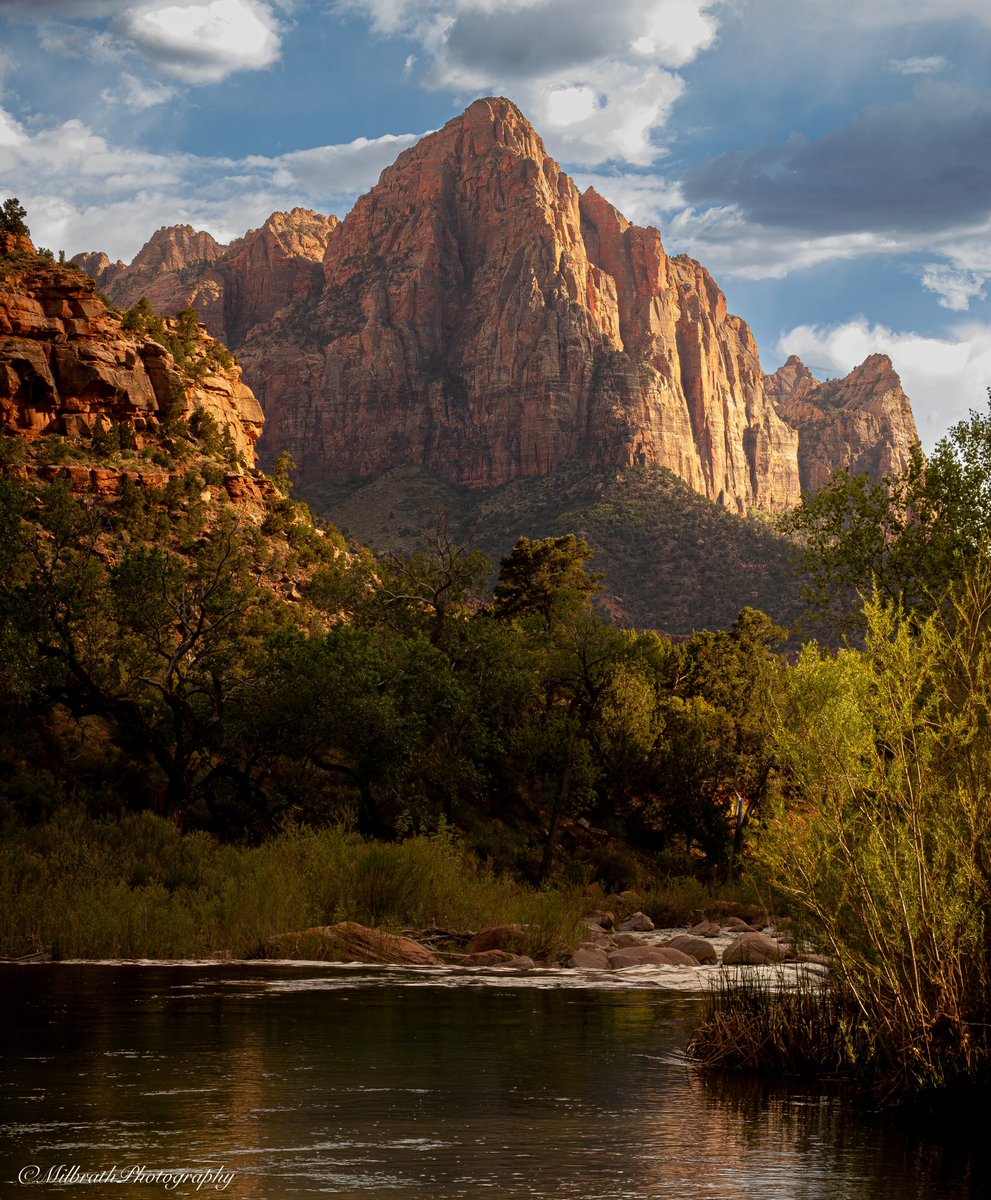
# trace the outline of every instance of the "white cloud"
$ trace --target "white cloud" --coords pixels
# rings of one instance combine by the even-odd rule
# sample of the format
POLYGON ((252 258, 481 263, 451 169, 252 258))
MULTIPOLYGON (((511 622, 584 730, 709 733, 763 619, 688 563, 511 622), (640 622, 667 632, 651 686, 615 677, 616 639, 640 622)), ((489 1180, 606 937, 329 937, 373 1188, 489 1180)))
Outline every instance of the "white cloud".
POLYGON ((186 83, 202 84, 219 82, 238 70, 265 68, 278 60, 281 48, 278 22, 269 4, 261 0, 147 0, 128 6, 115 20, 113 28, 164 72, 186 83))
POLYGON ((0 195, 16 195, 25 206, 35 242, 72 253, 103 249, 113 258, 131 259, 157 226, 187 222, 210 232, 223 243, 262 223, 271 212, 302 204, 327 212, 343 212, 374 183, 383 168, 420 135, 392 135, 309 149, 269 158, 254 156, 243 159, 209 158, 188 154, 159 154, 116 145, 97 135, 78 119, 30 132, 0 108, 0 195))
POLYGON ((966 311, 973 299, 987 299, 984 287, 987 277, 974 271, 957 269, 943 264, 929 264, 924 269, 921 277, 924 288, 937 294, 939 305, 953 311, 966 311))
POLYGON ((574 174, 575 183, 582 191, 591 187, 617 208, 627 219, 636 224, 654 226, 664 231, 667 223, 665 217, 672 212, 684 208, 684 199, 676 182, 654 173, 626 173, 608 174, 580 171, 574 174))
POLYGON ((833 327, 802 325, 782 334, 775 348, 782 360, 792 353, 836 375, 845 375, 872 353, 880 352, 889 355, 911 401, 924 447, 930 450, 951 425, 966 418, 970 410, 984 408, 987 387, 991 382, 991 326, 980 324, 960 325, 950 336, 942 338, 924 336, 915 332, 897 332, 861 317, 833 327))
POLYGON ((407 59, 407 72, 417 67, 426 87, 453 91, 463 98, 487 94, 503 94, 516 101, 540 131, 552 153, 569 163, 591 165, 613 160, 648 166, 665 152, 654 140, 685 87, 676 72, 711 45, 716 37, 715 0, 615 0, 606 6, 599 0, 409 0, 338 0, 337 11, 361 15, 381 36, 402 37, 417 44, 419 53, 407 59))
POLYGON ((126 72, 121 75, 117 88, 105 88, 100 94, 105 103, 119 105, 135 111, 142 111, 173 100, 177 94, 175 88, 152 81, 142 80, 126 72))
POLYGON ((889 60, 889 69, 898 74, 911 76, 936 74, 945 70, 950 66, 949 62, 944 56, 930 56, 928 57, 912 57, 904 59, 895 59, 889 60))
POLYGON ((874 232, 858 232, 817 236, 796 231, 764 226, 750 220, 738 207, 730 205, 705 209, 686 208, 672 215, 666 226, 667 240, 673 249, 690 253, 716 274, 748 279, 781 279, 794 272, 832 261, 846 261, 878 255, 897 255, 924 247, 932 250, 931 239, 878 234, 874 232))

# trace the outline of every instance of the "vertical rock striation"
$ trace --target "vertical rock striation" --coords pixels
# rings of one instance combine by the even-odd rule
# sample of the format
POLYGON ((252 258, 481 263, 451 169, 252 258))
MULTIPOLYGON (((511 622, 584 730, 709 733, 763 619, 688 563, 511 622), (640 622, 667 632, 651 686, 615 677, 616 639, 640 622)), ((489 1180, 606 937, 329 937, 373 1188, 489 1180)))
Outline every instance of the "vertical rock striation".
POLYGON ((210 331, 236 348, 247 378, 266 411, 266 453, 289 449, 307 478, 374 477, 403 462, 419 464, 453 482, 480 488, 546 474, 569 460, 596 466, 650 464, 668 468, 700 493, 736 512, 794 507, 807 478, 819 485, 837 465, 878 471, 897 463, 917 434, 905 394, 870 383, 873 367, 847 391, 838 423, 821 415, 838 407, 811 400, 810 384, 792 386, 793 366, 765 377, 754 337, 745 322, 727 312, 725 297, 704 267, 686 256, 668 258, 657 229, 635 227, 592 188, 581 195, 516 107, 505 99, 484 99, 401 155, 342 222, 301 209, 279 214, 226 249, 186 225, 159 231, 128 268, 97 255, 78 256, 117 304, 131 305, 143 294, 162 312, 195 305, 210 331))
POLYGON ((834 471, 843 467, 853 473, 866 473, 875 478, 903 473, 909 465, 912 448, 919 440, 912 410, 889 356, 875 353, 846 377, 819 383, 798 357, 792 355, 778 371, 766 377, 767 392, 789 424, 799 431, 799 466, 803 493, 814 493, 826 483, 834 471))

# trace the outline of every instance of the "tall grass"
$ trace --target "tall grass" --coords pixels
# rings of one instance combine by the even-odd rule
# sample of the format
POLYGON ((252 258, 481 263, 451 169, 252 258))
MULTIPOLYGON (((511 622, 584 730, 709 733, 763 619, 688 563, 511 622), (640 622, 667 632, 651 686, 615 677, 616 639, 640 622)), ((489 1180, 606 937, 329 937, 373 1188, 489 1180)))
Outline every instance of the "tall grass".
POLYGON ((461 931, 504 922, 523 924, 529 953, 550 960, 571 951, 580 941, 585 903, 579 891, 535 892, 491 871, 446 834, 387 844, 366 841, 345 829, 291 829, 259 848, 232 848, 204 834, 181 835, 173 825, 146 812, 99 823, 65 812, 51 824, 10 834, 0 849, 0 954, 15 957, 40 950, 71 958, 252 956, 275 934, 346 920, 395 929, 437 927, 461 931))
POLYGON ((743 972, 720 979, 707 995, 701 1020, 686 1051, 700 1065, 715 1068, 755 1071, 790 1076, 845 1077, 862 1073, 873 1060, 869 1032, 858 1005, 835 983, 799 976, 797 985, 786 990, 764 976, 743 972))

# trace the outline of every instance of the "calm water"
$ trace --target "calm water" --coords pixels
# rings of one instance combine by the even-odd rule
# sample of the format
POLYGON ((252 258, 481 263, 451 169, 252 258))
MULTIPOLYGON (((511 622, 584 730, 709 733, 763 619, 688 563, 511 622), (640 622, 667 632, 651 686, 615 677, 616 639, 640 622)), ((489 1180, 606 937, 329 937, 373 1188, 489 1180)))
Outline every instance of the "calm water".
POLYGON ((55 1194, 120 1198, 219 1194, 268 1200, 313 1196, 446 1200, 477 1197, 648 1198, 964 1200, 991 1197, 987 1152, 877 1120, 852 1119, 833 1096, 714 1083, 687 1067, 680 1055, 697 1015, 697 999, 645 990, 631 993, 502 986, 404 986, 400 972, 382 976, 307 968, 54 966, 0 967, 0 1197, 55 1194), (62 1182, 73 1170, 118 1173, 113 1183, 62 1182), (214 1170, 206 1181, 156 1179, 154 1171, 214 1170), (52 1180, 33 1193, 15 1181, 27 1166, 52 1180))

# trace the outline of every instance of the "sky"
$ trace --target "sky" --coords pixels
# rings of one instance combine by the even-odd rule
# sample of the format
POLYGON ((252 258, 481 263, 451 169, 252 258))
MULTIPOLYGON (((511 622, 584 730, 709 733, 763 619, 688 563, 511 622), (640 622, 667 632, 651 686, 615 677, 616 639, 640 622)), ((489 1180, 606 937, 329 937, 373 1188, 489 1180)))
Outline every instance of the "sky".
POLYGON ((659 228, 669 253, 688 252, 707 266, 756 335, 766 371, 796 352, 822 378, 845 374, 872 352, 888 352, 901 376, 927 449, 971 409, 986 409, 991 367, 991 4, 983 0, 556 0, 0 0, 0 195, 20 198, 36 243, 70 254, 97 249, 128 262, 157 227, 187 222, 226 242, 261 224, 271 212, 299 205, 342 216, 401 150, 459 113, 479 95, 506 95, 517 103, 582 188, 592 184, 632 220, 659 228))

